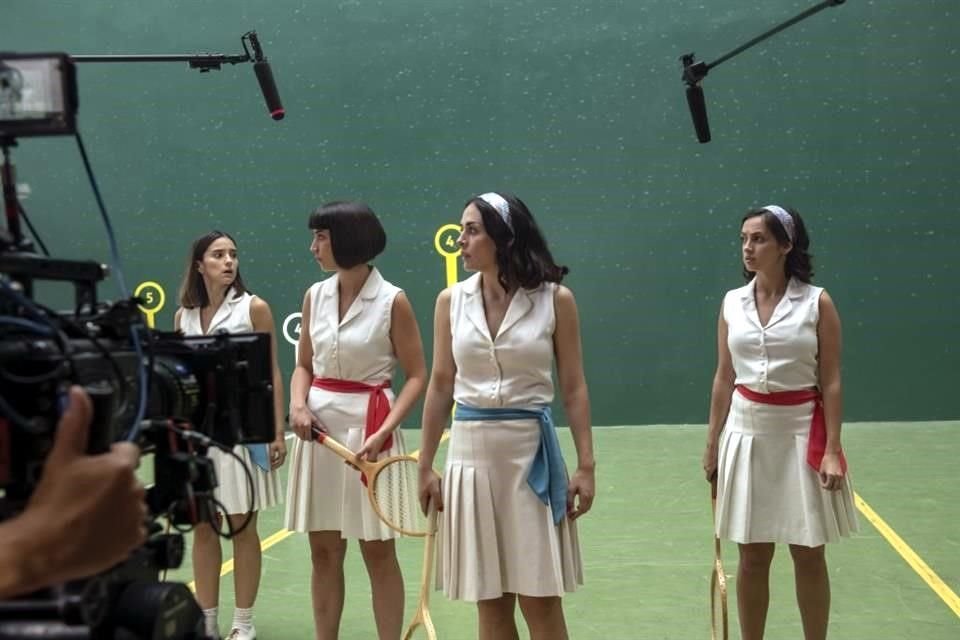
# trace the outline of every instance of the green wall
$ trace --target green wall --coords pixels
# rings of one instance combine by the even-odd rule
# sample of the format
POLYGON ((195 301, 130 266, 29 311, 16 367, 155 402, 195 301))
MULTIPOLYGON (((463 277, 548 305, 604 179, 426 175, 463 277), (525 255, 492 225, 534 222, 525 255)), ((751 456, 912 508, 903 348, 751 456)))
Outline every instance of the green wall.
MULTIPOLYGON (((959 418, 958 226, 960 134, 956 0, 916 3, 851 1, 813 17, 715 69, 704 82, 715 141, 697 145, 687 111, 677 57, 691 49, 708 62, 814 3, 789 0, 513 1, 438 0, 314 2, 236 0, 144 2, 3 0, 0 10, 0 50, 89 53, 237 53, 241 33, 255 27, 270 60, 289 116, 278 124, 268 119, 250 64, 201 75, 182 64, 80 64, 80 126, 118 235, 129 282, 158 281, 168 294, 156 324, 171 327, 176 290, 190 240, 213 227, 237 237, 245 279, 271 304, 278 322, 298 311, 304 289, 320 275, 308 252, 307 213, 321 202, 337 198, 366 199, 381 216, 390 237, 378 266, 411 296, 429 354, 433 303, 445 283, 444 261, 432 245, 436 229, 457 219, 469 195, 492 189, 514 191, 531 206, 560 260, 572 267, 569 282, 580 304, 587 371, 597 425, 705 422, 715 357, 715 319, 724 290, 740 285, 737 238, 740 215, 750 206, 774 202, 793 205, 802 212, 812 233, 817 282, 831 290, 844 322, 846 417, 855 421, 959 418)), ((14 155, 20 182, 30 186, 24 205, 52 251, 60 257, 108 259, 106 238, 73 140, 25 138, 14 155)), ((284 372, 292 367, 292 346, 282 347, 284 372)), ((117 289, 108 281, 101 294, 114 299, 117 289)))

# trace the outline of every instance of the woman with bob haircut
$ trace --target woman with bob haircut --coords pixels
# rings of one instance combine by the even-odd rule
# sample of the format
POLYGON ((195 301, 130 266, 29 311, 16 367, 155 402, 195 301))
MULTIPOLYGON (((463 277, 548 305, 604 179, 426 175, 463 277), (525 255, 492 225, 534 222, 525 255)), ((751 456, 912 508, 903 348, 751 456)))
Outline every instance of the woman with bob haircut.
POLYGON ((442 511, 439 525, 437 582, 449 598, 477 603, 480 640, 507 640, 519 638, 514 613, 518 602, 532 640, 563 640, 568 637, 560 596, 582 584, 582 565, 575 520, 590 509, 595 493, 594 461, 588 392, 583 369, 577 305, 570 290, 559 283, 569 270, 555 263, 545 240, 526 205, 514 196, 491 192, 469 199, 462 213, 459 243, 465 269, 477 274, 441 292, 435 305, 433 365, 424 407, 420 483, 421 508, 432 502, 442 511), (574 475, 568 478, 549 408, 555 394, 552 372, 554 361, 578 458, 574 475), (443 428, 455 404, 451 435, 442 483, 431 470, 443 428))
MULTIPOLYGON (((214 493, 223 511, 217 514, 218 522, 225 514, 236 533, 232 539, 235 570, 235 612, 228 640, 252 640, 257 637, 253 621, 253 608, 260 582, 262 554, 257 528, 257 511, 280 503, 282 491, 278 470, 285 458, 284 421, 282 411, 284 391, 276 356, 277 352, 273 316, 266 301, 249 293, 240 273, 236 243, 227 233, 213 230, 193 241, 179 292, 180 306, 175 315, 175 329, 189 336, 208 335, 221 331, 232 333, 263 332, 270 334, 273 359, 273 379, 276 439, 269 445, 237 445, 233 451, 243 462, 211 446, 207 454, 213 463, 218 485, 214 493), (252 473, 254 493, 250 496, 247 473, 252 473), (246 527, 241 529, 251 508, 253 512, 246 527)), ((195 526, 192 553, 197 600, 204 613, 207 634, 219 638, 217 617, 222 556, 219 533, 207 522, 195 526)))
MULTIPOLYGON (((287 499, 286 528, 308 533, 313 567, 311 585, 317 639, 336 639, 344 602, 344 558, 348 539, 357 539, 370 580, 377 633, 381 640, 398 640, 403 629, 404 585, 395 550, 396 533, 379 520, 368 500, 359 472, 313 439, 312 428, 319 428, 367 460, 406 453, 400 425, 424 390, 426 370, 420 334, 412 306, 402 290, 385 280, 377 268, 368 264, 386 248, 386 233, 370 207, 359 202, 332 202, 319 207, 308 219, 313 238, 309 249, 322 270, 334 275, 312 285, 304 295, 296 368, 291 378, 290 423, 299 438, 293 445, 287 499), (396 397, 390 387, 398 363, 406 380, 396 397)), ((409 495, 411 510, 415 508, 415 495, 409 495)))
POLYGON ((745 286, 726 292, 718 320, 718 364, 713 382, 707 441, 702 464, 707 481, 714 483, 717 496, 715 531, 718 536, 739 544, 737 598, 742 639, 762 639, 769 602, 769 572, 776 544, 788 544, 793 561, 797 597, 805 640, 823 640, 827 634, 830 592, 824 545, 859 529, 853 495, 840 440, 842 406, 840 317, 830 295, 822 288, 810 284, 813 274, 807 230, 798 212, 775 204, 751 210, 742 218, 740 237, 745 286))

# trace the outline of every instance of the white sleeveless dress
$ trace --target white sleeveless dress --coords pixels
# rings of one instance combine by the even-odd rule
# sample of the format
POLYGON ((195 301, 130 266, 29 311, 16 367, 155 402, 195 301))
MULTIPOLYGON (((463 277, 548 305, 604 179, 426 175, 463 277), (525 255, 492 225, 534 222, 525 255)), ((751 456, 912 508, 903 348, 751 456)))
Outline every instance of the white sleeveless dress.
MULTIPOLYGON (((337 274, 310 287, 310 320, 309 333, 313 350, 313 377, 341 379, 376 384, 392 379, 395 373, 396 360, 390 335, 392 306, 400 289, 384 279, 374 267, 343 319, 339 320, 339 290, 337 274)), ((296 437, 292 447, 285 522, 286 529, 297 531, 340 531, 343 539, 386 540, 400 536, 380 521, 371 505, 359 472, 344 463, 343 459, 316 442, 306 442, 296 437)), ((334 439, 354 451, 362 447, 369 395, 360 393, 356 394, 336 392, 310 387, 307 406, 334 439)), ((395 429, 392 448, 381 452, 382 457, 405 454, 406 450, 401 429, 395 429)), ((409 510, 418 509, 415 486, 407 494, 409 510)), ((393 391, 387 388, 386 393, 392 407, 395 398, 393 391)))
MULTIPOLYGON (((444 505, 438 533, 437 585, 449 598, 474 602, 512 593, 536 597, 557 596, 583 585, 583 571, 576 525, 566 517, 556 526, 549 506, 544 504, 527 484, 527 475, 540 442, 540 422, 533 420, 453 421, 443 480, 444 505)), ((535 290, 518 290, 510 303, 497 335, 492 337, 487 326, 480 287, 480 273, 452 287, 450 316, 453 354, 457 369, 454 390, 454 401, 476 408, 533 408, 551 404, 554 396, 553 367, 554 299, 556 285, 547 282, 535 290)))
MULTIPOLYGON (((770 405, 752 402, 734 390, 728 416, 719 442, 716 532, 721 537, 739 543, 769 542, 816 547, 859 530, 850 474, 846 475, 842 488, 834 493, 820 488, 818 473, 806 463, 806 451, 814 402, 791 406, 770 405)), ((728 344, 736 376, 735 383, 761 393, 800 390, 818 387, 818 338, 819 300, 823 289, 792 279, 766 326, 761 327, 755 301, 755 281, 725 294, 722 313, 728 327, 728 344)))
MULTIPOLYGON (((242 514, 247 512, 251 505, 248 482, 244 469, 234 457, 212 447, 207 454, 213 462, 218 482, 215 496, 224 506, 227 514, 242 514)), ((237 298, 232 287, 210 323, 206 335, 210 335, 222 330, 232 333, 253 332, 254 328, 250 315, 250 306, 253 296, 247 292, 237 298)), ((277 470, 265 471, 253 462, 246 447, 238 444, 233 449, 253 475, 254 485, 254 512, 278 504, 282 498, 282 484, 277 470)), ((181 310, 180 327, 186 336, 204 335, 201 325, 199 308, 181 310)))

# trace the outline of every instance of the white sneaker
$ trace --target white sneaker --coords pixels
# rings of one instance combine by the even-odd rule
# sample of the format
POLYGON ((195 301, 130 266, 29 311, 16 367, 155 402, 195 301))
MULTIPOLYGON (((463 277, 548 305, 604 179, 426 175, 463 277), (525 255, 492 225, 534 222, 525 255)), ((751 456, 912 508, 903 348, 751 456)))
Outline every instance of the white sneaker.
POLYGON ((256 634, 255 627, 251 625, 248 631, 245 631, 235 627, 231 631, 226 640, 256 640, 256 634))

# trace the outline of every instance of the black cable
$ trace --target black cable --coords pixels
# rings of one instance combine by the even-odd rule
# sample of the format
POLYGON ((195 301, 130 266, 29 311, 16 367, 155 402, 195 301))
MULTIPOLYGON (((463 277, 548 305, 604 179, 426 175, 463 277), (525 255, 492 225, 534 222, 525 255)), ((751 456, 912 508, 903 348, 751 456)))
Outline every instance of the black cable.
POLYGON ((31 234, 41 249, 42 253, 47 257, 51 256, 46 246, 39 235, 37 231, 32 224, 25 210, 18 199, 17 204, 21 219, 25 222, 31 233, 31 234))

